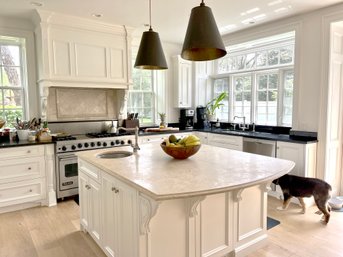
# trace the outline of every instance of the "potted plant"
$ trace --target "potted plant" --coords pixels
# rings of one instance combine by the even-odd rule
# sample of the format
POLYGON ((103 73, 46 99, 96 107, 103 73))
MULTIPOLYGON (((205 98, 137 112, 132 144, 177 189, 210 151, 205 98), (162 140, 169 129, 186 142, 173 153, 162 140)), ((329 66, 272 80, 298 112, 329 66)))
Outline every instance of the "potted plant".
POLYGON ((207 120, 210 121, 214 121, 216 120, 215 113, 216 109, 218 109, 222 106, 225 105, 221 102, 227 97, 227 92, 223 92, 217 96, 207 103, 206 108, 206 112, 207 120))

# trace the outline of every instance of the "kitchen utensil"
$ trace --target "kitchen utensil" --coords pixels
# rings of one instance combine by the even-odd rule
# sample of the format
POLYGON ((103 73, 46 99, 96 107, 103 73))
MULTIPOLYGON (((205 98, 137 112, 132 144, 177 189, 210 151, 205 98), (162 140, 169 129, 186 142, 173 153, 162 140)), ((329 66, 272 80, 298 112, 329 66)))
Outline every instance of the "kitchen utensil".
POLYGON ((113 120, 112 123, 111 127, 110 128, 110 133, 117 133, 118 121, 117 120, 113 120))

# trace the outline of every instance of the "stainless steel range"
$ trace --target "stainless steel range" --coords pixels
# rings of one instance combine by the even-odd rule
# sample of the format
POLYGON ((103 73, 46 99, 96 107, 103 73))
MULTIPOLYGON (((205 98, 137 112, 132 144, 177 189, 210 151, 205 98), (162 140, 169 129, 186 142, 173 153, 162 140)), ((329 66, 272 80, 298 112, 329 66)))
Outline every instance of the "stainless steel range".
POLYGON ((77 156, 73 153, 79 151, 103 148, 126 146, 129 145, 133 146, 134 135, 107 133, 90 133, 85 135, 80 135, 70 136, 62 138, 58 138, 56 144, 56 190, 58 199, 79 194, 78 193, 78 171, 77 156))

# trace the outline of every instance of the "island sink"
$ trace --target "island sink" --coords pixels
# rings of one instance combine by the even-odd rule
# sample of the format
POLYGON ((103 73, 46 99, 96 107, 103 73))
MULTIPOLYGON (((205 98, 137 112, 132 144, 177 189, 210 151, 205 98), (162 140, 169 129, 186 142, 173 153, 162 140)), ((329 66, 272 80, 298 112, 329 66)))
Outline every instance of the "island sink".
POLYGON ((110 159, 123 158, 131 156, 133 153, 134 152, 124 151, 112 151, 110 152, 106 152, 98 154, 97 155, 98 158, 110 159))

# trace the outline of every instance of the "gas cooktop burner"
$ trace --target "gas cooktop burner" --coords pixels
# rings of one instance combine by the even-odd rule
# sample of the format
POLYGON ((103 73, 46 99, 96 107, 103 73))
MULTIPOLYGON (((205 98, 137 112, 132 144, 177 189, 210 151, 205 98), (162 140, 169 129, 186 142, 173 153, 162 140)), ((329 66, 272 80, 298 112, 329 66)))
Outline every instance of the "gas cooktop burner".
POLYGON ((131 135, 131 133, 123 132, 119 132, 121 133, 87 133, 86 136, 92 138, 101 138, 114 137, 127 135, 131 135))

